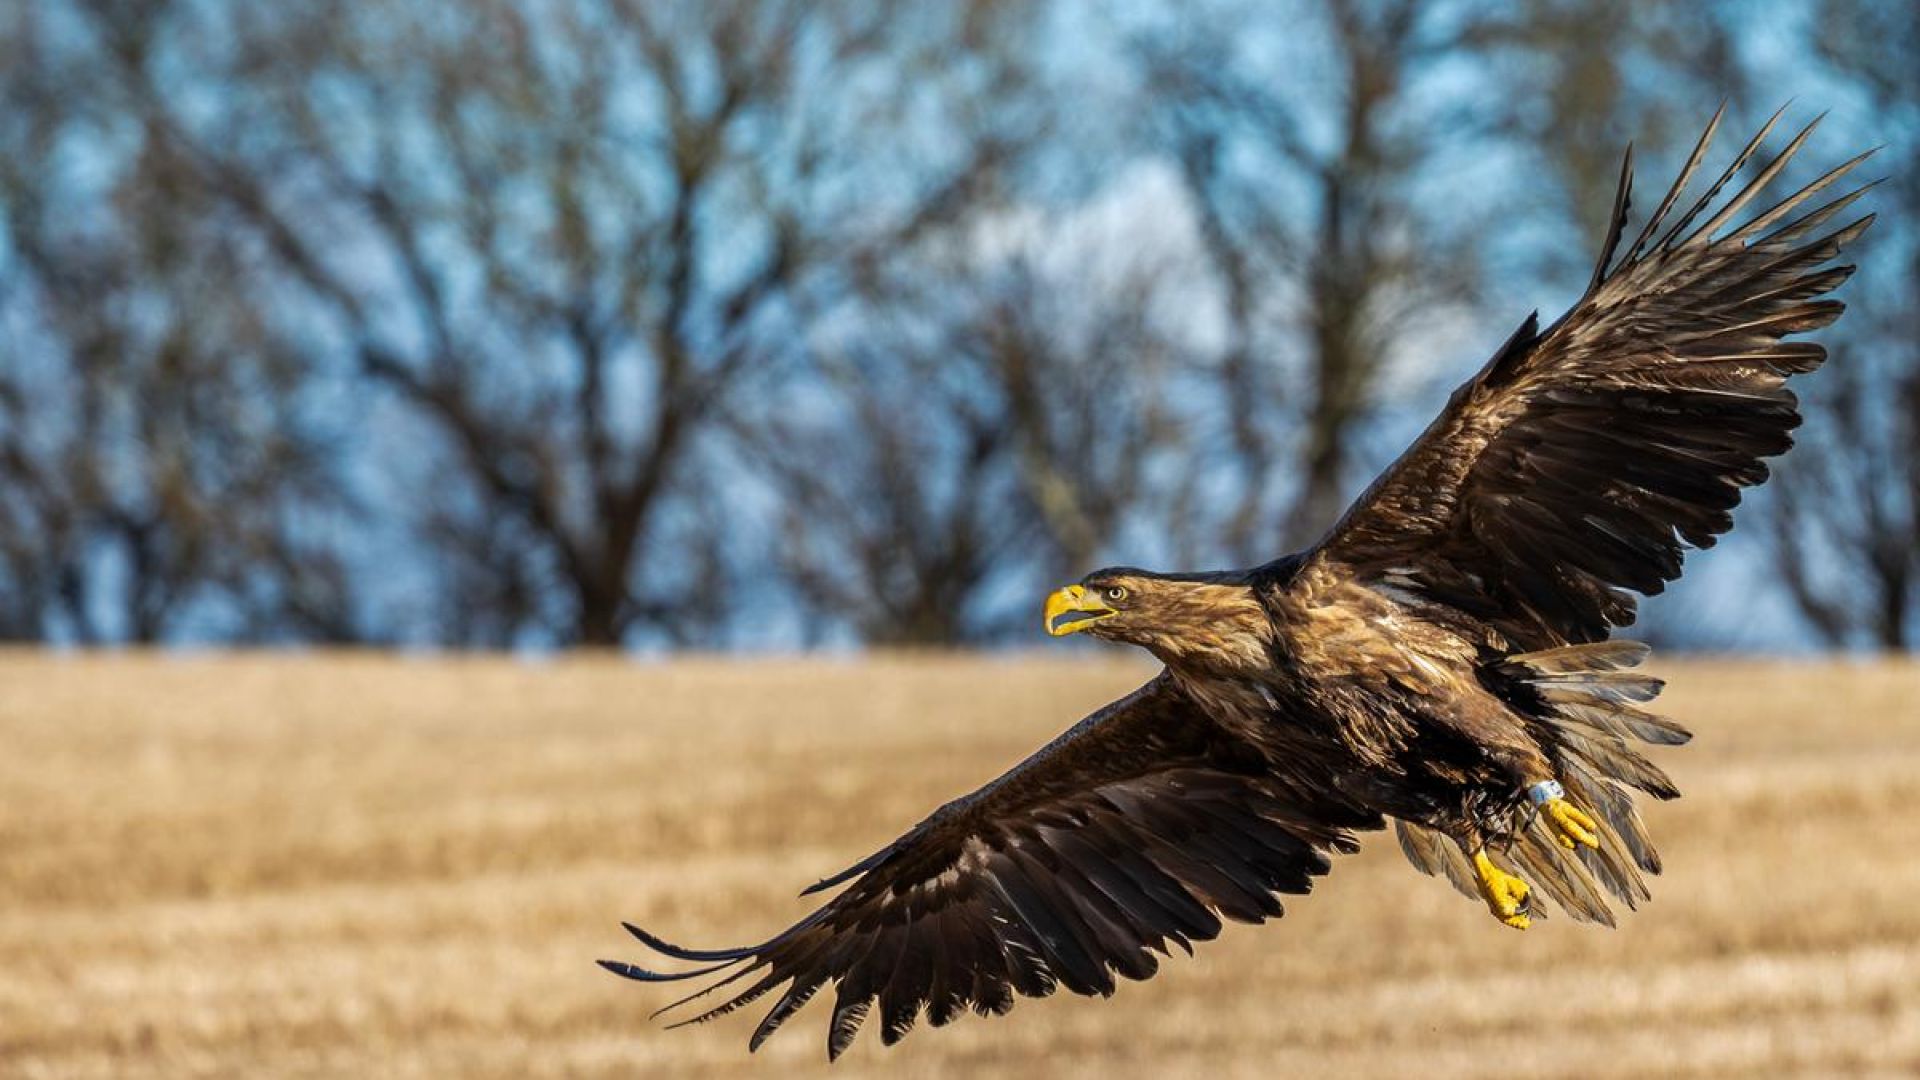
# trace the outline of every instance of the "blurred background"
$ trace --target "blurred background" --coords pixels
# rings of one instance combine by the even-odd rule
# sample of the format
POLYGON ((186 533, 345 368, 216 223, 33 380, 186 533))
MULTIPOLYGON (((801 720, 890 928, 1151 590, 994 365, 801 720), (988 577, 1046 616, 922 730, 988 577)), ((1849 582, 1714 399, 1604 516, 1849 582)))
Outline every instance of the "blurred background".
POLYGON ((1660 190, 1723 97, 1734 141, 1792 96, 1794 120, 1831 109, 1799 176, 1878 144, 1876 211, 1826 369, 1808 381, 1804 444, 1740 513, 1740 530, 1649 611, 1640 637, 1711 650, 1912 650, 1920 623, 1920 8, 1898 1, 1190 3, 988 0, 958 5, 756 0, 362 0, 0 0, 0 638, 65 646, 347 643, 423 648, 771 650, 1031 642, 1042 590, 1105 562, 1200 568, 1258 562, 1311 540, 1531 309, 1557 315, 1586 282, 1624 145, 1636 142, 1643 193, 1660 190))
POLYGON ((1788 181, 1877 145, 1875 211, 1825 369, 1800 383, 1809 423, 1724 543, 1644 611, 1670 713, 1700 737, 1661 759, 1687 798, 1644 808, 1670 869, 1616 933, 1554 921, 1517 936, 1374 837, 1273 929, 1243 929, 1107 1003, 1054 999, 842 1059, 847 1076, 1805 1076, 1920 1075, 1920 848, 1907 841, 1920 790, 1920 6, 1902 1, 990 0, 905 4, 879 0, 0 0, 0 644, 0 1074, 28 1076, 800 1076, 822 1067, 820 1006, 750 1059, 742 1019, 663 1033, 646 1015, 670 999, 594 969, 595 957, 634 958, 622 917, 699 947, 761 938, 805 913, 794 891, 852 862, 1147 676, 1144 653, 1037 646, 1043 592, 1108 562, 1183 569, 1253 564, 1311 541, 1533 309, 1552 319, 1585 287, 1628 141, 1650 207, 1722 99, 1734 145, 1790 98, 1789 125, 1832 110, 1788 181), (1684 651, 1850 656, 1671 658, 1684 651))

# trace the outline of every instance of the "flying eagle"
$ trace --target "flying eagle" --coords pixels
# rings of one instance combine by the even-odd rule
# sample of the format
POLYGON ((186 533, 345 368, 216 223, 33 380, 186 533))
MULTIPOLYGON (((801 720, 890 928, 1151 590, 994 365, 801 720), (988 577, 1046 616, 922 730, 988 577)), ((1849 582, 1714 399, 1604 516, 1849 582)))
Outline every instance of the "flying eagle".
POLYGON ((1111 994, 1117 978, 1148 979, 1170 948, 1216 937, 1223 917, 1252 924, 1283 915, 1280 894, 1303 894, 1363 832, 1393 821, 1406 856, 1424 873, 1443 875, 1506 926, 1525 930, 1545 895, 1575 920, 1613 924, 1608 896, 1635 908, 1661 864, 1630 793, 1673 799, 1677 789, 1632 743, 1683 744, 1688 731, 1642 709, 1662 683, 1632 670, 1647 648, 1608 636, 1635 619, 1635 593, 1654 595, 1680 574, 1685 547, 1707 547, 1730 528, 1742 488, 1760 483, 1800 420, 1786 381, 1823 363, 1821 345, 1783 339, 1831 324, 1844 305, 1825 298, 1854 268, 1827 265, 1872 222, 1871 214, 1825 231, 1871 184, 1801 211, 1868 156, 1855 157, 1734 228, 1733 221, 1778 176, 1814 129, 1811 124, 1721 203, 1779 118, 1776 113, 1694 203, 1679 205, 1726 111, 1705 130, 1673 185, 1621 254, 1632 186, 1630 148, 1592 282, 1571 310, 1542 332, 1530 316, 1414 443, 1312 548, 1248 570, 1190 574, 1101 569, 1046 600, 1045 629, 1143 646, 1166 665, 1147 685, 1087 717, 998 779, 940 808, 885 848, 805 891, 845 890, 761 944, 714 950, 683 949, 629 924, 628 930, 655 953, 700 966, 671 973, 602 960, 613 973, 648 983, 718 977, 671 1009, 725 990, 695 1024, 774 995, 749 1044, 757 1047, 829 983, 835 989, 827 1052, 837 1058, 872 1013, 889 1045, 915 1025, 1009 1011, 1016 995, 1111 994))

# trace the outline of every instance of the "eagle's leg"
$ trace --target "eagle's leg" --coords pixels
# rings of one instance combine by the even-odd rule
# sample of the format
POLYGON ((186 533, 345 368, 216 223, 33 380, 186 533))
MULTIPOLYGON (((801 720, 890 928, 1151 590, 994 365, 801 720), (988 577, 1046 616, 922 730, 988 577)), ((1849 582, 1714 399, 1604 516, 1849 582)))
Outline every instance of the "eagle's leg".
POLYGON ((1544 816, 1550 830, 1561 845, 1569 850, 1598 847, 1598 826, 1591 816, 1568 800, 1564 788, 1553 776, 1554 770, 1549 760, 1535 744, 1511 742, 1506 744, 1486 745, 1482 747, 1489 761, 1524 794, 1534 811, 1544 816))
POLYGON ((1566 799, 1564 789, 1556 780, 1543 780, 1528 787, 1528 798, 1546 818, 1549 826, 1561 844, 1570 851, 1579 847, 1598 848, 1598 827, 1593 818, 1566 799))
POLYGON ((1523 930, 1529 928, 1531 915, 1530 886, 1523 880, 1507 873, 1494 864, 1483 849, 1477 849, 1471 856, 1481 893, 1493 915, 1507 926, 1523 930))

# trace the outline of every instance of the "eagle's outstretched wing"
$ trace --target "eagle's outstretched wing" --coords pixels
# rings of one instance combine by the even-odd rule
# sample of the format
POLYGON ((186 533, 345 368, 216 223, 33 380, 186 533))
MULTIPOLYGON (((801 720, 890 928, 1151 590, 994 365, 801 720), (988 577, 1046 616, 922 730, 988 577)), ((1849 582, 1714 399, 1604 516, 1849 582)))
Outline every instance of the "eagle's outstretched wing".
POLYGON ((1275 894, 1304 893, 1329 866, 1328 852, 1352 850, 1351 829, 1380 827, 1378 816, 1271 771, 1262 754, 1209 719, 1165 675, 1085 719, 1002 777, 943 807, 890 845, 808 892, 852 881, 845 891, 785 931, 758 945, 722 950, 680 949, 630 925, 628 929, 657 954, 706 966, 667 975, 622 962, 602 961, 614 973, 652 983, 716 975, 719 980, 668 1009, 723 990, 716 1004, 682 1023, 706 1021, 781 990, 750 1040, 755 1048, 829 982, 837 984, 827 1052, 837 1058, 876 1004, 886 1044, 906 1035, 921 1011, 938 1027, 970 1008, 985 1015, 1009 1010, 1015 993, 1043 997, 1060 985, 1081 994, 1111 994, 1115 975, 1144 980, 1158 969, 1153 952, 1216 936, 1221 916, 1252 923, 1283 914, 1275 894))
POLYGON ((1690 209, 1678 205, 1724 114, 1724 106, 1702 136, 1678 179, 1614 266, 1629 208, 1631 153, 1627 157, 1606 241, 1588 290, 1568 314, 1541 334, 1530 317, 1482 371, 1455 393, 1444 412, 1310 553, 1308 566, 1420 595, 1486 621, 1514 652, 1598 640, 1635 617, 1632 590, 1652 596, 1680 574, 1684 543, 1703 548, 1728 529, 1742 488, 1766 479, 1765 458, 1786 451, 1799 418, 1787 377, 1815 369, 1826 357, 1821 345, 1782 338, 1826 326, 1844 310, 1839 301, 1818 299, 1849 277, 1852 266, 1823 267, 1872 222, 1871 214, 1827 233, 1822 228, 1867 189, 1863 186, 1805 212, 1798 209, 1851 171, 1867 154, 1846 162, 1731 231, 1726 228, 1783 169, 1814 128, 1812 123, 1724 203, 1716 206, 1720 193, 1749 162, 1780 116, 1776 114, 1690 209))

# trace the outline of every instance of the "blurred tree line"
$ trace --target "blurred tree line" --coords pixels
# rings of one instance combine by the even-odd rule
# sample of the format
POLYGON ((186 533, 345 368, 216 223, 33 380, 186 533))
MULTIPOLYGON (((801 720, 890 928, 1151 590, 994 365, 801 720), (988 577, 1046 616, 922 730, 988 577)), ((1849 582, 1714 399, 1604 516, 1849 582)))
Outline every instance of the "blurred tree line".
MULTIPOLYGON (((1721 97, 1749 124, 1792 90, 1840 112, 1817 158, 1883 142, 1877 229, 1825 372, 1810 383, 1805 444, 1742 517, 1758 540, 1729 555, 1822 645, 1913 648, 1920 629, 1920 16, 1912 5, 1848 0, 1267 3, 998 0, 925 5, 787 0, 366 0, 0 0, 0 638, 72 642, 301 641, 463 646, 921 644, 1004 641, 1028 631, 1040 589, 1105 561, 1206 566, 1257 561, 1310 541, 1529 309, 1558 310, 1582 287, 1624 142, 1637 138, 1644 190, 1661 182, 1721 97)), ((1653 606, 1655 636, 1713 641, 1679 601, 1653 606)))

